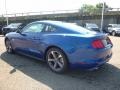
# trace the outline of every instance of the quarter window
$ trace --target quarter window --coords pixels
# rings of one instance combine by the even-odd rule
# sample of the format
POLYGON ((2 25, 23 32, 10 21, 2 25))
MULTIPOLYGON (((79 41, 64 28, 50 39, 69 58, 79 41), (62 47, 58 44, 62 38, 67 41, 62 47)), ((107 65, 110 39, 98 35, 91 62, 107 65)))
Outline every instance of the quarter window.
POLYGON ((50 25, 46 25, 46 27, 44 31, 47 32, 52 32, 56 30, 56 28, 55 27, 50 25))

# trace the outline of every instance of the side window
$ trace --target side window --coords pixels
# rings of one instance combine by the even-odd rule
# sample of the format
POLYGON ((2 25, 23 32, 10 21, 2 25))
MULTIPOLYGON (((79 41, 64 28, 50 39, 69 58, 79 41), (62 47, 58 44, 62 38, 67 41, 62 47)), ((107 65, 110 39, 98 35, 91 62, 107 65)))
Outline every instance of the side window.
POLYGON ((108 27, 112 27, 112 25, 108 25, 108 27))
POLYGON ((56 27, 50 25, 46 25, 46 27, 44 31, 47 32, 52 32, 56 30, 56 27))
POLYGON ((44 25, 42 24, 33 24, 31 25, 30 25, 24 29, 23 30, 22 32, 26 33, 29 32, 42 32, 44 28, 44 25))

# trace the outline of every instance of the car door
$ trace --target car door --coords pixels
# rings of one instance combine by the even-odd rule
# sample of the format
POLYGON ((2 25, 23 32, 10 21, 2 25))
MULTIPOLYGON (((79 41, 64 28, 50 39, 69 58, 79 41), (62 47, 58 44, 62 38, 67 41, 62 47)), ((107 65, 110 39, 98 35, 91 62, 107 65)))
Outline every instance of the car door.
POLYGON ((41 32, 44 30, 45 26, 44 24, 38 23, 33 23, 29 25, 24 28, 22 28, 24 29, 20 32, 19 37, 16 41, 16 45, 18 50, 17 51, 21 53, 25 54, 38 58, 42 58, 43 56, 43 55, 39 47, 39 45, 41 41, 41 32))

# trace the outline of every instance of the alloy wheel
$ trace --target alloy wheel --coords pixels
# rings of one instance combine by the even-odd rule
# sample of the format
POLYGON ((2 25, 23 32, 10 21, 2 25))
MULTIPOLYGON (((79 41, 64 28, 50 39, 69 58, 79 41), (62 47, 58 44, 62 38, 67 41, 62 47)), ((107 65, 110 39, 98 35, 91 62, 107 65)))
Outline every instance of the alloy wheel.
POLYGON ((6 49, 8 53, 12 53, 12 48, 11 44, 9 40, 6 40, 5 45, 6 45, 6 49))
POLYGON ((61 52, 60 52, 56 50, 51 50, 48 54, 47 59, 49 60, 47 60, 50 67, 53 71, 57 72, 61 71, 64 67, 65 63, 64 61, 64 57, 61 52))

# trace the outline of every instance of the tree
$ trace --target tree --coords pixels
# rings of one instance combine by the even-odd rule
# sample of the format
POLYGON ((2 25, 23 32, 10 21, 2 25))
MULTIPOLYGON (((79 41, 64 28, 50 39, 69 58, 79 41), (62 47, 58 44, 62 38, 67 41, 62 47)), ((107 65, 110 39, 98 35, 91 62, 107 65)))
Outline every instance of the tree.
POLYGON ((96 7, 92 5, 89 5, 85 4, 81 7, 80 12, 88 14, 91 14, 95 11, 96 7))
MULTIPOLYGON (((103 3, 98 3, 97 5, 96 3, 96 7, 100 13, 101 10, 102 12, 103 3)), ((105 12, 109 10, 110 8, 105 2, 104 4, 104 10, 105 12)))
MULTIPOLYGON (((102 8, 103 7, 103 3, 98 3, 97 5, 96 3, 96 8, 102 8)), ((107 8, 109 8, 107 4, 105 3, 104 2, 104 7, 107 8)))
MULTIPOLYGON (((80 12, 85 13, 83 14, 88 14, 101 13, 103 5, 103 3, 99 3, 95 5, 95 6, 87 4, 83 4, 80 10, 80 12)), ((110 7, 105 3, 104 2, 105 10, 106 10, 110 7)))

